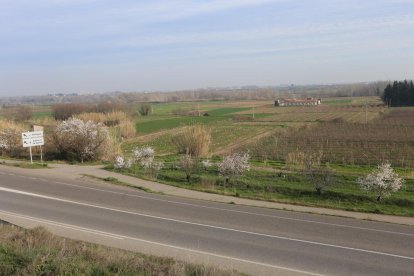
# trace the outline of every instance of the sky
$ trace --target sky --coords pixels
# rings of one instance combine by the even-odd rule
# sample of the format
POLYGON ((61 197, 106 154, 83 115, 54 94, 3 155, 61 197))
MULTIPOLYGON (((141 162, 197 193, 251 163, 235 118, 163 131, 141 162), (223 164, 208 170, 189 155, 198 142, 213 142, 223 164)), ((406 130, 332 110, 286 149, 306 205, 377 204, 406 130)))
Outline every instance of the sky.
POLYGON ((41 95, 52 93, 97 93, 115 91, 167 91, 187 89, 252 85, 265 86, 338 83, 410 79, 414 78, 414 0, 194 0, 20 0, 0 0, 0 96, 41 95))

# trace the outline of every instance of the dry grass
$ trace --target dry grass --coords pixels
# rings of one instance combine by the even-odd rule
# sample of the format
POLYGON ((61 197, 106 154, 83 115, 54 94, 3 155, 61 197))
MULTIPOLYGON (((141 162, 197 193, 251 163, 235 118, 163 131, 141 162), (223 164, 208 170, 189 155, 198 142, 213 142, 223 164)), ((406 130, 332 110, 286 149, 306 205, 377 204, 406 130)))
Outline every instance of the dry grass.
POLYGON ((211 141, 211 133, 210 129, 205 126, 199 125, 190 126, 185 128, 182 132, 178 134, 173 137, 173 142, 177 149, 179 153, 185 153, 190 155, 194 157, 204 157, 208 155, 211 141))
POLYGON ((124 139, 128 139, 134 137, 136 133, 136 128, 134 124, 125 112, 118 111, 114 111, 109 113, 82 113, 75 116, 84 121, 92 121, 96 123, 101 123, 109 127, 111 133, 114 137, 118 137, 120 140, 124 139))
POLYGON ((0 275, 240 275, 233 271, 223 271, 215 268, 181 262, 170 259, 144 255, 98 245, 61 238, 53 235, 41 227, 28 230, 8 225, 0 225, 0 275))

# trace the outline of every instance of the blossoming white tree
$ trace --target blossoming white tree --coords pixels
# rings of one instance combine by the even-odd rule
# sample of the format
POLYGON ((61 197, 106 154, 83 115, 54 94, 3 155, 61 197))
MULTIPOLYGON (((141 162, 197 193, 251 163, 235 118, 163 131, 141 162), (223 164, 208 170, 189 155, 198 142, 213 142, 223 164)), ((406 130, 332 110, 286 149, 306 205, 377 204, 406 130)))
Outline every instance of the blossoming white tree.
POLYGON ((67 157, 74 157, 82 162, 88 160, 95 160, 103 155, 109 142, 109 136, 107 128, 101 124, 90 121, 85 122, 79 119, 71 118, 60 123, 56 128, 54 134, 54 141, 58 151, 67 157))
POLYGON ((21 138, 21 134, 24 130, 22 126, 9 121, 0 120, 0 155, 2 151, 11 157, 18 157, 22 154, 24 150, 21 144, 22 143, 21 138))
POLYGON ((213 166, 213 164, 210 160, 206 159, 207 160, 202 160, 202 162, 201 162, 204 169, 206 170, 211 167, 213 166))
POLYGON ((367 191, 371 191, 375 193, 377 201, 380 202, 384 197, 388 196, 393 192, 398 191, 402 186, 405 181, 396 174, 392 168, 390 163, 386 162, 381 165, 376 169, 364 178, 359 178, 358 182, 362 189, 367 191))
POLYGON ((145 170, 147 174, 151 176, 151 178, 156 178, 159 172, 163 167, 163 163, 161 162, 154 161, 154 157, 155 153, 154 149, 152 147, 146 146, 147 147, 135 148, 133 152, 134 162, 138 163, 145 170))
POLYGON ((247 153, 242 154, 238 153, 234 153, 223 158, 223 161, 218 164, 218 169, 220 174, 225 177, 225 182, 227 183, 229 182, 231 177, 243 175, 245 171, 249 171, 250 169, 249 161, 251 156, 247 153))
POLYGON ((115 158, 114 167, 115 169, 130 168, 131 166, 131 160, 127 160, 122 156, 118 156, 115 158))
POLYGON ((148 167, 150 163, 152 163, 154 159, 154 156, 155 152, 153 148, 149 146, 145 146, 147 147, 136 148, 134 149, 133 154, 134 161, 144 167, 148 167))

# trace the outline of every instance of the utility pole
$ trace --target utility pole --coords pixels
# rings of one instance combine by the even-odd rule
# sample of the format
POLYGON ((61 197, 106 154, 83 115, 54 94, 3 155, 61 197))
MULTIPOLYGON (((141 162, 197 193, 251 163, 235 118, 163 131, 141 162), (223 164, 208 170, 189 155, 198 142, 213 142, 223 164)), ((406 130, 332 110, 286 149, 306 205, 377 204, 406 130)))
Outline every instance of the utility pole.
POLYGON ((365 100, 365 124, 367 124, 367 100, 365 100))
POLYGON ((255 118, 255 105, 253 105, 253 121, 255 118))

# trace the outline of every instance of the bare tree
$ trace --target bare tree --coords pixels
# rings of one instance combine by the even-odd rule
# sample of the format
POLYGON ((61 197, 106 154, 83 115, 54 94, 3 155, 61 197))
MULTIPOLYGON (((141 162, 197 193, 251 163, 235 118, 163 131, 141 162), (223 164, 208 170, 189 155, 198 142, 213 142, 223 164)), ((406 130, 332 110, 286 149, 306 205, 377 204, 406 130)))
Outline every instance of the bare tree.
POLYGON ((305 155, 304 162, 305 175, 309 183, 312 184, 315 189, 317 194, 322 194, 323 190, 330 186, 335 184, 334 171, 329 165, 328 163, 322 164, 321 160, 323 156, 323 152, 319 151, 313 153, 309 152, 305 155))
POLYGON ((179 161, 179 166, 183 171, 186 175, 187 182, 190 182, 191 175, 195 172, 198 166, 197 161, 191 156, 192 155, 186 154, 182 156, 179 161))
POLYGON ((25 105, 21 105, 16 109, 15 120, 21 122, 29 120, 32 118, 32 107, 25 105))

